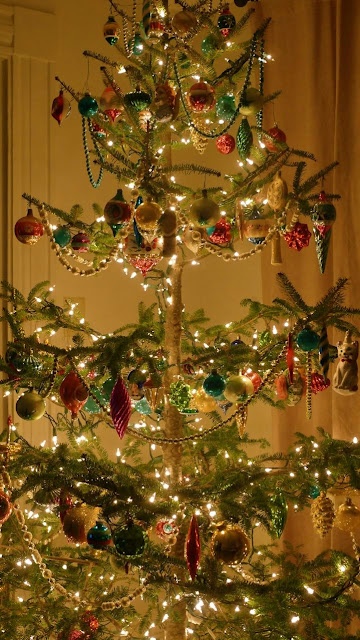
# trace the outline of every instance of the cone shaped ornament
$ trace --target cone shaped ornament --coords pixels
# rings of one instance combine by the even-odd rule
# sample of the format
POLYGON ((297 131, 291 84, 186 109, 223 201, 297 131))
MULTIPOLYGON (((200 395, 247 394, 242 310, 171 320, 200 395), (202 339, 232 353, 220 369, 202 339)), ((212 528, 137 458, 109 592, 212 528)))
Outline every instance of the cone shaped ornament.
POLYGON ((326 263, 331 237, 332 226, 336 218, 336 210, 333 204, 329 202, 324 191, 321 191, 319 195, 319 201, 314 207, 312 212, 313 228, 317 256, 321 274, 325 272, 326 263))

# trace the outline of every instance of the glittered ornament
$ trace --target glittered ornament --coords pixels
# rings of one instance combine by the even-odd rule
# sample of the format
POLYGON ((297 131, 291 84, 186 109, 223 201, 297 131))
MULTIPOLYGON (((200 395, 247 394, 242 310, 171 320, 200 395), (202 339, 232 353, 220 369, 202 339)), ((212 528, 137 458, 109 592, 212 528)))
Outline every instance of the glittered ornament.
POLYGON ((212 243, 221 246, 227 246, 230 244, 232 236, 231 233, 231 224, 224 218, 222 218, 216 223, 215 227, 211 228, 210 234, 208 229, 208 240, 212 243))
POLYGON ((207 226, 205 227, 215 226, 221 218, 220 208, 218 204, 209 198, 207 196, 207 191, 205 188, 202 192, 202 198, 195 200, 190 206, 188 213, 189 219, 195 224, 199 226, 207 226))
POLYGON ((117 553, 122 557, 128 560, 141 556, 145 548, 147 541, 147 535, 143 528, 132 521, 130 521, 124 526, 120 526, 115 529, 113 533, 113 540, 117 553))
POLYGON ((235 96, 226 94, 220 97, 219 97, 216 103, 216 114, 218 118, 225 120, 230 120, 235 113, 236 109, 235 96))
POLYGON ((285 498, 283 494, 278 488, 271 497, 269 502, 270 506, 271 516, 271 522, 270 531, 275 537, 280 538, 283 532, 286 523, 287 517, 288 506, 285 498))
POLYGON ((217 26, 220 32, 224 38, 227 38, 232 30, 233 30, 236 24, 236 20, 233 14, 230 13, 229 5, 225 5, 222 10, 217 22, 217 26))
POLYGON ((27 212, 27 215, 19 219, 15 224, 14 230, 16 238, 22 243, 27 245, 31 245, 35 244, 44 233, 44 228, 42 222, 34 216, 30 207, 27 212))
POLYGON ((324 273, 325 269, 332 231, 332 227, 336 219, 336 210, 333 204, 329 201, 325 191, 320 191, 318 203, 314 205, 311 216, 313 223, 313 229, 317 255, 320 271, 322 273, 324 273))
POLYGON ((267 137, 263 137, 263 143, 269 152, 275 153, 281 150, 281 145, 286 143, 286 134, 276 125, 270 129, 266 132, 271 139, 267 137))
POLYGON ((220 136, 219 136, 216 141, 216 146, 219 152, 226 155, 231 153, 234 151, 236 144, 235 140, 233 136, 229 134, 224 134, 220 136))
POLYGON ((319 335, 315 331, 310 328, 303 328, 298 334, 296 338, 297 345, 301 350, 306 352, 310 352, 318 348, 319 342, 319 335))
POLYGON ((72 249, 78 253, 84 253, 88 251, 89 249, 90 244, 90 240, 89 236, 85 233, 83 232, 79 232, 73 237, 71 241, 71 245, 72 249))
POLYGON ((234 375, 230 376, 226 382, 225 387, 223 393, 224 396, 229 402, 234 403, 239 402, 243 398, 253 394, 255 390, 251 381, 247 376, 241 374, 239 375, 234 375))
POLYGON ((310 487, 308 494, 312 499, 319 497, 320 493, 321 493, 320 488, 316 485, 314 485, 310 487))
POLYGON ((335 512, 334 505, 331 499, 327 497, 325 492, 321 492, 318 498, 314 500, 311 506, 311 514, 314 527, 318 534, 323 538, 333 527, 335 516, 335 512))
POLYGON ((78 109, 81 115, 88 118, 94 116, 98 111, 99 107, 97 102, 95 98, 88 93, 84 93, 86 94, 79 100, 78 105, 78 109))
POLYGON ((240 525, 223 523, 217 526, 217 530, 214 534, 211 541, 212 551, 216 559, 221 561, 228 565, 235 565, 241 563, 249 553, 250 549, 250 542, 240 525))
MULTIPOLYGON (((69 634, 66 639, 67 640, 86 640, 86 635, 84 631, 76 629, 73 629, 69 634)), ((63 636, 61 636, 57 639, 59 640, 63 640, 63 636)))
POLYGON ((236 140, 236 144, 239 155, 242 160, 245 160, 249 157, 252 145, 253 145, 253 136, 250 125, 247 118, 243 118, 239 126, 237 133, 236 140))
POLYGON ((8 496, 4 491, 0 490, 0 526, 9 518, 12 512, 12 506, 11 504, 8 496))
POLYGON ((264 101, 264 96, 260 92, 260 91, 253 87, 248 87, 241 99, 240 113, 246 116, 255 115, 262 108, 264 101))
POLYGON ((124 102, 126 106, 134 109, 135 111, 140 112, 150 106, 151 102, 151 97, 148 93, 144 91, 138 86, 135 91, 130 92, 124 95, 124 102))
POLYGON ((186 556, 187 564, 190 576, 193 581, 196 576, 200 560, 201 547, 200 540, 200 535, 199 528, 196 516, 194 514, 191 519, 189 529, 187 534, 186 543, 186 556))
POLYGON ((348 497, 344 503, 338 507, 334 523, 334 526, 343 531, 350 533, 359 533, 360 529, 360 509, 352 502, 351 498, 348 497))
POLYGON ((103 32, 105 40, 112 46, 118 42, 120 35, 121 31, 119 26, 116 22, 114 17, 111 14, 103 28, 103 32))
POLYGON ((155 530, 158 536, 163 540, 168 541, 172 538, 178 536, 179 529, 174 520, 168 519, 170 520, 160 520, 156 525, 155 530))
POLYGON ((97 509, 89 507, 83 504, 75 506, 66 511, 63 522, 63 530, 66 537, 72 542, 83 544, 87 541, 87 533, 89 530, 96 522, 97 509))
POLYGON ((138 226, 141 230, 145 230, 147 231, 155 229, 162 213, 162 208, 155 202, 149 198, 144 202, 137 207, 135 211, 135 219, 138 226))
POLYGON ((152 413, 152 409, 147 400, 145 397, 143 397, 135 403, 134 408, 136 411, 142 415, 149 415, 152 413))
POLYGON ((109 528, 103 523, 99 521, 96 521, 95 525, 88 530, 87 535, 87 543, 95 549, 103 549, 110 545, 112 541, 111 533, 109 528))
POLYGON ((70 113, 71 109, 70 103, 64 96, 63 90, 60 90, 58 96, 53 99, 51 110, 51 114, 53 118, 57 121, 60 126, 62 120, 66 119, 70 113))
POLYGON ((209 413, 217 410, 218 406, 215 398, 207 394, 203 388, 199 388, 196 392, 191 401, 191 405, 199 411, 205 413, 209 413))
POLYGON ((59 247, 63 248, 67 246, 71 241, 71 233, 69 227, 65 225, 56 228, 53 232, 53 237, 55 241, 55 243, 59 245, 59 247))
POLYGON ((90 631, 94 634, 99 628, 99 622, 95 615, 90 610, 86 610, 81 617, 81 622, 82 626, 86 628, 86 631, 90 631))
POLYGON ((110 399, 110 414, 116 431, 121 439, 124 435, 126 430, 131 416, 131 402, 129 394, 125 385, 121 377, 119 377, 112 391, 110 399))
POLYGON ((330 385, 330 381, 328 378, 324 378, 324 376, 317 372, 313 372, 311 375, 311 389, 312 393, 316 394, 322 391, 327 389, 330 385))
POLYGON ((196 28, 198 21, 195 12, 185 9, 178 12, 173 16, 171 24, 172 28, 176 35, 181 36, 185 36, 191 31, 196 28))
POLYGON ((107 202, 104 208, 104 214, 105 220, 112 230, 115 237, 117 231, 125 226, 131 219, 131 206, 124 200, 122 189, 118 189, 117 192, 113 198, 107 202))
POLYGON ((19 397, 16 403, 16 411, 20 418, 27 420, 37 420, 41 418, 44 414, 46 409, 44 400, 41 395, 31 389, 19 397))
POLYGON ((205 379, 203 383, 203 388, 206 393, 212 397, 216 397, 221 396, 224 390, 225 386, 225 379, 214 369, 205 379))
POLYGON ((172 405, 177 407, 180 412, 188 409, 189 407, 192 396, 190 386, 180 379, 170 384, 169 401, 172 405))
POLYGON ((213 88, 206 82, 201 81, 192 85, 188 93, 188 102, 191 109, 196 112, 206 112, 214 106, 215 102, 215 93, 213 88))
POLYGON ((310 241, 311 235, 307 224, 305 223, 296 222, 294 226, 290 231, 283 234, 284 239, 290 248, 299 251, 303 248, 308 246, 310 241))
POLYGON ((70 371, 62 381, 59 390, 59 394, 62 401, 65 406, 71 413, 71 418, 73 419, 77 418, 77 414, 85 404, 88 397, 88 392, 84 384, 75 371, 70 371))

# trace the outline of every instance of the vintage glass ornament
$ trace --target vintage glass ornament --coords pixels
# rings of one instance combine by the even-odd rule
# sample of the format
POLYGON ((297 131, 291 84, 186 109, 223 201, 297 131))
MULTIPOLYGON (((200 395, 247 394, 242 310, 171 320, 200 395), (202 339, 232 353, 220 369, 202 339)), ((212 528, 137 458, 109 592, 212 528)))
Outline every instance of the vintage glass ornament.
POLYGON ((286 181, 282 178, 280 170, 273 178, 268 186, 267 190, 266 199, 271 210, 276 212, 280 212, 284 211, 287 203, 288 198, 288 187, 286 181))
POLYGON ((207 394, 203 388, 199 388, 196 392, 191 401, 191 405, 195 407, 199 411, 204 413, 208 413, 217 410, 218 406, 215 398, 207 394))
POLYGON ((90 240, 89 236, 85 233, 83 232, 79 232, 73 237, 71 242, 71 246, 73 250, 79 253, 83 253, 88 251, 90 246, 90 240))
POLYGON ((353 502, 349 496, 343 504, 338 507, 334 523, 334 526, 343 531, 350 533, 359 533, 360 529, 360 510, 353 502))
POLYGON ((275 126, 271 128, 266 132, 273 139, 271 140, 268 138, 263 137, 263 143, 269 152, 275 153, 281 150, 281 147, 275 143, 279 143, 283 144, 286 143, 286 136, 285 132, 280 129, 277 125, 273 125, 275 126))
POLYGON ((110 530, 105 524, 100 521, 96 521, 95 525, 88 530, 87 535, 87 543, 95 549, 104 549, 112 543, 112 538, 110 530))
POLYGON ((304 351, 309 352, 318 349, 320 337, 315 331, 308 327, 301 330, 296 337, 296 341, 299 348, 304 351))
POLYGON ((114 236, 116 235, 117 231, 125 226, 131 219, 131 206, 124 200, 122 189, 118 189, 117 192, 113 198, 107 202, 104 208, 104 214, 105 220, 112 230, 114 236))
POLYGON ((217 117, 226 120, 230 120, 235 113, 236 109, 235 96, 226 94, 221 96, 217 99, 216 106, 216 113, 217 117))
POLYGON ((210 229, 207 229, 208 236, 208 240, 212 243, 221 246, 227 246, 230 244, 232 236, 231 233, 231 225, 225 218, 221 218, 216 224, 215 226, 210 229))
POLYGON ((334 205, 329 201, 325 191, 320 191, 318 203, 314 205, 311 216, 313 223, 313 230, 316 248, 316 252, 321 273, 324 273, 328 254, 332 231, 332 227, 336 219, 336 210, 334 205))
POLYGON ((240 109, 240 113, 246 116, 254 115, 261 110, 264 102, 264 97, 259 90, 253 87, 248 87, 245 92, 242 98, 240 109))
POLYGON ((190 386, 181 379, 174 382, 170 384, 169 401, 172 405, 177 407, 180 412, 188 409, 192 398, 191 390, 190 386))
POLYGON ((214 369, 205 379, 203 383, 203 388, 206 393, 210 396, 215 397, 221 396, 224 390, 225 386, 225 379, 214 369))
POLYGON ((317 393, 327 389, 330 385, 330 379, 326 378, 321 374, 317 372, 313 372, 311 375, 311 389, 312 393, 317 394, 317 393))
POLYGON ((118 41, 121 33, 119 25, 116 22, 114 17, 111 14, 103 28, 103 32, 105 40, 112 46, 116 44, 118 41))
POLYGON ((63 530, 66 537, 73 542, 82 544, 87 541, 87 533, 91 527, 95 525, 97 513, 98 509, 82 504, 74 506, 66 511, 63 521, 63 530))
POLYGON ((75 371, 70 371, 62 381, 59 390, 59 394, 62 401, 65 406, 71 413, 71 418, 73 419, 77 418, 77 414, 85 404, 88 397, 88 392, 84 384, 75 371))
POLYGON ((40 394, 33 390, 29 390, 19 397, 16 403, 16 410, 19 417, 25 420, 38 420, 44 415, 45 411, 45 404, 44 400, 40 394))
POLYGON ((172 538, 176 537, 178 535, 179 529, 174 520, 169 519, 167 520, 161 520, 157 522, 155 529, 158 536, 163 540, 168 541, 172 538))
POLYGON ((261 376, 256 372, 251 370, 247 370, 243 372, 243 375, 248 378, 249 378, 253 385, 254 391, 255 392, 258 390, 262 382, 262 380, 261 376))
POLYGON ((35 244, 44 233, 44 228, 42 222, 34 216, 30 207, 27 212, 27 215, 19 219, 15 224, 14 230, 16 238, 22 243, 27 245, 31 245, 35 244))
POLYGON ((135 219, 138 226, 141 230, 145 230, 147 231, 155 229, 162 213, 162 208, 157 203, 150 199, 148 199, 138 206, 135 211, 135 219))
POLYGON ((121 377, 119 376, 112 390, 110 400, 110 413, 116 432, 121 439, 124 435, 128 425, 131 413, 131 400, 127 389, 121 377))
POLYGON ((222 10, 217 22, 217 26, 220 32, 224 38, 227 38, 232 30, 233 30, 236 24, 236 20, 233 14, 230 13, 229 5, 225 5, 222 10))
POLYGON ((212 552, 216 559, 223 562, 228 565, 235 565, 240 563, 248 556, 250 549, 250 543, 248 538, 242 528, 236 524, 231 524, 223 523, 217 526, 217 530, 214 534, 211 542, 212 552))
POLYGON ((320 488, 316 485, 314 485, 310 487, 308 495, 313 499, 319 497, 320 493, 321 493, 320 488))
POLYGON ((196 28, 198 21, 196 16, 194 12, 189 10, 184 9, 174 14, 171 24, 173 30, 176 34, 180 36, 184 36, 188 34, 192 30, 196 28))
POLYGON ((91 122, 91 129, 96 139, 100 140, 106 138, 107 134, 106 130, 101 127, 101 125, 95 122, 91 122))
POLYGON ((104 394, 102 393, 102 389, 95 386, 90 387, 91 392, 95 397, 98 401, 98 404, 95 399, 89 394, 88 398, 83 408, 86 412, 93 414, 97 414, 102 412, 104 410, 99 406, 100 404, 104 405, 109 398, 106 399, 104 394))
POLYGON ((270 531, 278 538, 280 538, 283 532, 286 522, 287 518, 288 506, 285 498, 283 493, 278 489, 277 489, 270 499, 271 523, 270 531))
POLYGON ((232 153, 234 151, 236 144, 235 140, 233 136, 229 134, 224 134, 220 136, 219 136, 216 141, 216 146, 219 152, 225 155, 232 153))
POLYGON ((58 96, 53 99, 51 110, 51 115, 58 123, 60 125, 63 119, 66 119, 70 113, 71 109, 70 103, 64 95, 63 89, 61 89, 58 96))
POLYGON ((130 92, 124 95, 124 102, 126 106, 134 109, 139 112, 147 108, 151 103, 151 97, 148 93, 144 91, 138 86, 135 91, 130 92))
POLYGON ((104 396, 105 402, 109 402, 113 388, 114 388, 116 381, 117 380, 111 377, 104 381, 101 388, 101 394, 104 396))
POLYGON ((207 191, 205 188, 202 192, 202 197, 196 200, 190 206, 188 213, 189 219, 198 226, 204 226, 208 227, 215 226, 220 219, 221 219, 220 208, 216 202, 207 197, 207 191))
POLYGON ((210 33, 203 39, 200 46, 201 50, 204 55, 204 56, 209 58, 214 56, 219 46, 219 40, 214 33, 210 33))
POLYGON ((187 564, 190 576, 193 581, 196 576, 200 560, 200 555, 201 549, 199 528, 197 520, 196 515, 193 515, 191 519, 189 529, 187 535, 185 549, 186 547, 186 556, 187 564))
POLYGON ((142 54, 144 50, 144 46, 143 41, 139 32, 134 33, 134 38, 129 40, 128 45, 129 49, 133 55, 138 56, 142 54))
POLYGON ((113 540, 117 553, 125 559, 129 560, 141 556, 147 543, 147 535, 143 528, 132 521, 130 521, 124 526, 118 526, 113 533, 113 540))
POLYGON ((318 534, 323 538, 329 532, 330 532, 333 526, 335 518, 335 514, 334 503, 330 498, 326 496, 326 493, 322 491, 318 497, 313 502, 310 509, 314 527, 318 534))
POLYGON ((192 85, 188 93, 188 102, 191 109, 195 112, 206 112, 214 106, 215 102, 215 93, 213 88, 206 82, 201 81, 192 85))
POLYGON ((78 109, 81 115, 89 118, 95 115, 98 111, 99 107, 97 102, 95 98, 88 93, 84 93, 86 94, 79 100, 78 105, 78 109))
POLYGON ((5 522, 7 521, 10 516, 12 512, 12 506, 11 504, 8 496, 4 491, 0 490, 0 526, 5 522))
POLYGON ((132 266, 140 271, 144 277, 145 277, 152 268, 158 264, 162 257, 161 253, 161 249, 158 245, 156 237, 152 242, 145 241, 139 233, 140 239, 138 240, 134 234, 130 234, 126 239, 126 243, 124 251, 124 255, 126 259, 132 266))
POLYGON ((71 233, 69 227, 65 225, 64 225, 57 227, 53 232, 53 237, 56 243, 57 244, 62 248, 66 247, 71 241, 71 233))
POLYGON ((225 387, 223 393, 224 396, 229 402, 234 403, 239 402, 242 398, 254 394, 254 387, 252 381, 245 375, 240 374, 230 376, 226 382, 225 387))
POLYGON ((156 41, 162 37, 165 31, 165 25, 158 11, 155 8, 150 14, 149 25, 147 33, 148 40, 157 42, 156 41))
POLYGON ((283 237, 289 247, 298 251, 299 251, 303 248, 308 246, 311 238, 311 233, 306 223, 296 222, 294 226, 290 231, 283 234, 283 237))
POLYGON ((123 110, 123 106, 119 97, 113 87, 110 85, 105 87, 100 97, 100 106, 104 114, 114 123, 117 118, 121 114, 123 110))

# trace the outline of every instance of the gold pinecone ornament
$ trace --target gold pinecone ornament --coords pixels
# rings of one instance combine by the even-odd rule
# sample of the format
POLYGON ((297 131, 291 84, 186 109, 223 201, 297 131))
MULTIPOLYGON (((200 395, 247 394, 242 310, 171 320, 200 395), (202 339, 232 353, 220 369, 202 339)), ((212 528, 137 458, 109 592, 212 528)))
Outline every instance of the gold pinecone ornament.
POLYGON ((321 492, 318 498, 314 500, 311 506, 311 513, 314 527, 318 534, 323 538, 333 527, 335 516, 335 512, 334 505, 331 499, 327 497, 325 492, 321 492))
POLYGON ((360 509, 352 502, 351 498, 347 498, 345 502, 338 507, 335 520, 334 525, 341 530, 350 533, 356 534, 360 534, 360 509))

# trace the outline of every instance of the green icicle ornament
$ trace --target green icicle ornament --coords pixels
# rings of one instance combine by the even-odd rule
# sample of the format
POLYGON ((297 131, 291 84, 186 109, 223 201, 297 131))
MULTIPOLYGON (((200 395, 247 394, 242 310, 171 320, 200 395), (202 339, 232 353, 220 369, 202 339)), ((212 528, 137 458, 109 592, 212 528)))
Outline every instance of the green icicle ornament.
POLYGON ((242 119, 239 127, 236 138, 236 143, 238 152, 241 159, 244 160, 249 156, 251 147, 253 143, 253 136, 250 125, 246 117, 242 119))
POLYGON ((286 500, 282 492, 278 488, 270 499, 270 508, 272 520, 270 530, 272 534, 278 538, 280 538, 283 532, 286 523, 287 517, 287 512, 288 508, 286 500))

